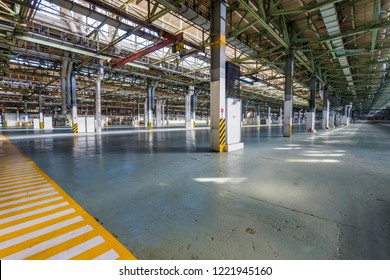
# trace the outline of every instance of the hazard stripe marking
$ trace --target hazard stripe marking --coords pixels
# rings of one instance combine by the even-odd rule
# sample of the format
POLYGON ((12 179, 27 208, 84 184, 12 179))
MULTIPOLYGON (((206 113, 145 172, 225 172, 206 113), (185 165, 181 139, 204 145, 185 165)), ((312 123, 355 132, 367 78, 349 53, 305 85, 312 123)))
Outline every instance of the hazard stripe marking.
POLYGON ((219 139, 220 151, 222 152, 226 142, 226 122, 225 118, 221 118, 220 120, 219 135, 219 139))
POLYGON ((0 259, 9 260, 32 259, 94 259, 98 260, 129 259, 137 258, 127 249, 110 233, 83 209, 71 198, 52 180, 4 136, 0 134, 0 255, 0 259))

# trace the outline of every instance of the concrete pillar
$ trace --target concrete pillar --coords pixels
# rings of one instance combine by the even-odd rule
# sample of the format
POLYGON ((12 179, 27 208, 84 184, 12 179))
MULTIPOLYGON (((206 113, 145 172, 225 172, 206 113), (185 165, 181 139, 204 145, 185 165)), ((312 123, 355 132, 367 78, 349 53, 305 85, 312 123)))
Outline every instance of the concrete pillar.
POLYGON ((98 71, 98 75, 96 81, 95 100, 95 132, 97 133, 101 133, 102 126, 101 119, 101 83, 103 79, 104 75, 103 63, 101 60, 100 62, 98 71))
POLYGON ((192 97, 192 107, 191 118, 194 122, 196 118, 197 104, 197 94, 193 94, 192 97))
POLYGON ((210 107, 208 107, 207 110, 207 117, 206 115, 207 121, 207 125, 210 126, 210 120, 211 122, 210 113, 210 107))
POLYGON ((156 105, 156 126, 158 127, 162 127, 163 125, 163 119, 162 115, 163 107, 163 100, 157 100, 156 105))
POLYGON ((328 129, 329 127, 329 117, 328 102, 329 104, 328 97, 328 88, 325 84, 323 94, 323 100, 322 123, 322 129, 328 129))
POLYGON ((344 114, 345 114, 343 118, 342 123, 343 125, 347 125, 347 126, 349 125, 351 120, 350 119, 350 118, 352 114, 349 112, 352 112, 352 104, 348 105, 346 105, 345 108, 344 114))
POLYGON ((133 123, 134 127, 139 127, 140 121, 140 110, 139 97, 137 97, 136 100, 136 112, 135 114, 133 123))
POLYGON ((27 100, 24 101, 25 118, 25 127, 29 127, 28 111, 28 107, 27 100))
POLYGON ((163 100, 162 103, 162 109, 161 107, 162 113, 162 125, 164 128, 165 124, 165 100, 163 100))
POLYGON ((326 125, 328 129, 330 125, 330 101, 328 98, 326 104, 327 104, 326 113, 327 111, 326 118, 326 125))
POLYGON ((267 113, 267 117, 266 124, 269 126, 271 126, 272 122, 272 119, 271 108, 269 105, 267 109, 268 110, 267 113))
POLYGON ((335 111, 330 111, 329 114, 329 126, 330 128, 334 128, 335 126, 335 111))
POLYGON ((307 131, 311 132, 315 132, 316 104, 316 77, 314 74, 311 76, 310 85, 310 93, 309 106, 309 110, 306 115, 307 117, 306 123, 306 127, 307 131))
POLYGON ((20 118, 20 114, 19 110, 16 110, 16 112, 17 126, 20 127, 21 125, 20 118))
POLYGON ((288 137, 292 136, 293 102, 293 86, 294 64, 294 55, 295 49, 290 47, 287 51, 286 67, 285 78, 285 88, 284 111, 284 137, 288 137))
POLYGON ((301 122, 302 114, 303 109, 300 109, 298 112, 298 124, 300 125, 302 121, 301 122))
POLYGON ((192 85, 188 87, 188 91, 185 100, 185 127, 188 129, 192 127, 191 120, 191 101, 192 97, 194 94, 194 86, 192 85))
POLYGON ((210 13, 211 17, 210 43, 211 51, 211 81, 210 85, 211 97, 210 104, 211 110, 210 114, 211 120, 211 139, 210 144, 211 150, 222 152, 224 148, 226 141, 225 135, 226 127, 224 124, 226 123, 225 112, 225 91, 226 68, 225 70, 226 54, 226 8, 225 4, 218 0, 211 0, 211 9, 210 13))
POLYGON ((149 128, 150 130, 153 126, 153 118, 154 98, 154 92, 157 85, 157 82, 152 82, 149 78, 147 81, 147 95, 146 102, 145 115, 146 117, 145 122, 145 126, 149 128))
POLYGON ((108 106, 106 103, 105 108, 105 118, 106 116, 105 121, 105 126, 108 127, 108 106))
POLYGON ((62 65, 61 74, 61 114, 65 116, 67 112, 67 75, 68 61, 66 60, 64 60, 62 65))
POLYGON ((147 129, 148 125, 148 99, 146 96, 144 104, 144 125, 147 129))
POLYGON ((257 125, 260 126, 261 124, 261 110, 260 105, 262 104, 258 103, 256 107, 257 112, 256 113, 256 117, 257 125))
POLYGON ((279 109, 279 111, 278 124, 281 125, 283 124, 283 110, 281 106, 279 109))
POLYGON ((166 100, 166 126, 169 126, 169 100, 166 100))
POLYGON ((39 112, 39 127, 40 129, 44 129, 44 123, 43 110, 42 97, 42 93, 40 89, 38 91, 38 96, 39 112))
POLYGON ((69 61, 68 65, 67 74, 66 85, 67 89, 66 94, 66 101, 68 105, 72 106, 72 100, 71 83, 71 74, 73 70, 73 62, 71 61, 69 61))
POLYGON ((70 77, 70 86, 69 90, 71 98, 71 102, 72 110, 71 115, 72 113, 72 121, 73 131, 74 133, 78 133, 78 123, 77 104, 76 85, 76 81, 75 72, 72 64, 72 67, 70 77))

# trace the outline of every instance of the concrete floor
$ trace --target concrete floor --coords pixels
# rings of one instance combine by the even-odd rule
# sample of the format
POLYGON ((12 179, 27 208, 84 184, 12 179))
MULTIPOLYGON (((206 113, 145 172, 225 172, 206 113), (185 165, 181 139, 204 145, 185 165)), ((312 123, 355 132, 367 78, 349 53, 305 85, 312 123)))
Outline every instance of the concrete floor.
POLYGON ((135 130, 118 130, 100 134, 74 137, 66 134, 43 134, 31 131, 15 130, 2 131, 44 171, 87 211, 102 222, 104 227, 111 232, 140 259, 390 259, 390 151, 389 147, 390 127, 386 125, 372 124, 354 124, 348 127, 318 132, 314 134, 305 133, 303 127, 295 127, 292 139, 283 137, 281 127, 243 127, 244 150, 228 153, 213 153, 209 151, 209 129, 142 132, 135 130))

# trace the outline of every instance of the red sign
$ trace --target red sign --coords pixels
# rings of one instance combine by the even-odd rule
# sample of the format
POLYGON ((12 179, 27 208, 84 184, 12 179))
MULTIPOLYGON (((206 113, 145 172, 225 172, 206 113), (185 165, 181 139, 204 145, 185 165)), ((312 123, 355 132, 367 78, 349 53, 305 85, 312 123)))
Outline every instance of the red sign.
POLYGON ((224 113, 224 108, 221 108, 221 113, 224 113))

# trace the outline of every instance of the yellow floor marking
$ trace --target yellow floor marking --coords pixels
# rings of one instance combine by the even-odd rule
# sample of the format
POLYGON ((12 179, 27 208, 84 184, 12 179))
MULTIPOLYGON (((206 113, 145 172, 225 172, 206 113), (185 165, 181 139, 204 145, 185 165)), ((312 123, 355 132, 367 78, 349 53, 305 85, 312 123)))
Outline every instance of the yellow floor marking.
POLYGON ((0 259, 101 259, 136 259, 134 255, 130 252, 109 232, 84 210, 36 165, 4 136, 0 134, 0 144, 1 148, 0 161, 0 259))
POLYGON ((37 186, 37 184, 31 183, 25 183, 27 184, 22 183, 24 184, 13 185, 4 187, 0 187, 1 190, 0 193, 3 193, 9 190, 13 190, 20 189, 28 187, 32 187, 37 186))
POLYGON ((78 260, 93 259, 97 257, 98 256, 103 254, 111 249, 110 247, 103 243, 104 244, 100 244, 95 247, 88 250, 71 258, 73 260, 78 260))
POLYGON ((64 221, 68 219, 74 218, 79 216, 79 214, 75 212, 73 212, 62 216, 40 223, 34 224, 28 227, 21 229, 5 234, 2 236, 0 236, 0 242, 3 242, 7 240, 16 238, 21 236, 38 230, 64 221))
POLYGON ((5 209, 12 205, 23 205, 30 202, 36 202, 34 201, 39 200, 42 198, 46 198, 58 195, 60 194, 58 192, 54 190, 54 191, 43 192, 43 193, 32 195, 34 196, 25 197, 21 197, 9 200, 6 202, 2 202, 0 205, 1 205, 0 209, 5 209))
POLYGON ((27 204, 20 206, 16 206, 11 208, 3 209, 5 210, 0 210, 0 219, 14 215, 20 214, 25 212, 26 211, 30 211, 34 210, 39 209, 42 207, 50 206, 64 201, 64 198, 60 196, 52 198, 37 201, 37 202, 27 204))
POLYGON ((0 258, 2 258, 8 255, 10 255, 37 245, 49 240, 65 234, 72 231, 77 229, 86 225, 85 221, 79 221, 79 222, 57 229, 46 234, 41 235, 19 243, 15 243, 15 244, 16 245, 7 247, 7 251, 6 254, 1 253, 0 258))
POLYGON ((89 229, 86 229, 86 232, 71 239, 66 242, 56 245, 48 249, 31 256, 26 258, 27 259, 31 260, 38 259, 47 259, 57 254, 65 251, 84 242, 97 236, 97 233, 92 230, 94 229, 91 229, 91 231, 87 231, 89 229))
POLYGON ((16 184, 25 184, 29 183, 31 184, 36 183, 34 184, 39 184, 45 181, 44 179, 36 179, 32 180, 20 180, 8 181, 4 181, 4 183, 0 184, 0 187, 5 187, 12 186, 16 184))

